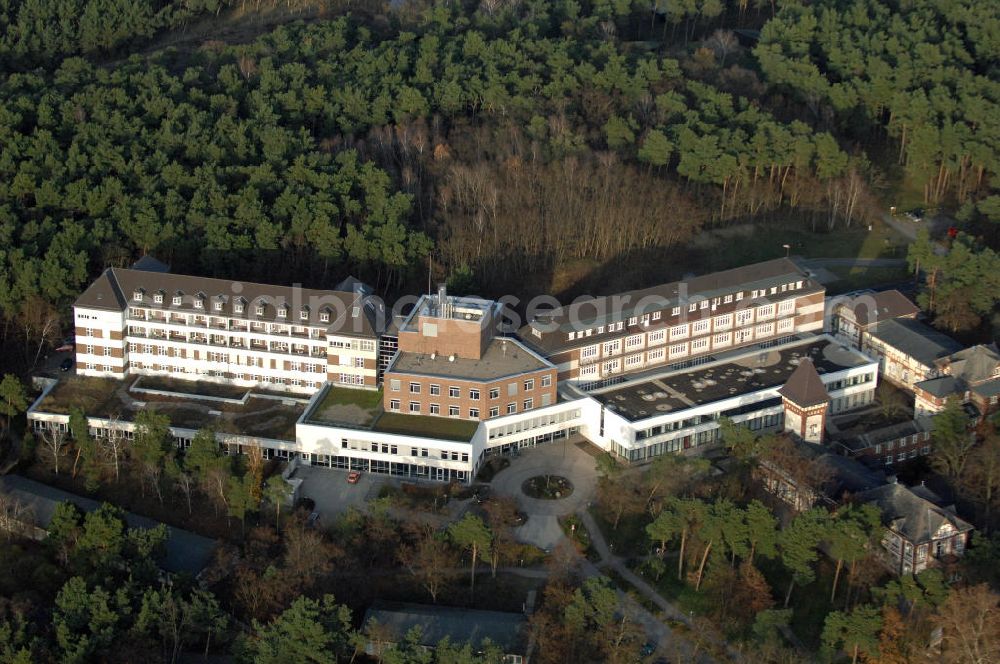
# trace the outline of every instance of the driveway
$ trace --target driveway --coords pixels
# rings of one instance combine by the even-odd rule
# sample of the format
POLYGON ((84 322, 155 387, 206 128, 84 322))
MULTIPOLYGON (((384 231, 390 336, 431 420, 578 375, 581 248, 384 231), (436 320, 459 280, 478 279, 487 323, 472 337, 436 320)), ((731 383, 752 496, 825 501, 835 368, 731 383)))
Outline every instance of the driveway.
POLYGON ((511 459, 511 465, 496 476, 491 483, 495 494, 513 496, 517 501, 520 509, 528 515, 528 519, 524 525, 514 529, 515 536, 521 541, 549 551, 565 537, 558 522, 559 517, 571 514, 585 508, 594 498, 597 480, 596 459, 583 448, 591 444, 579 437, 572 438, 522 450, 519 456, 511 459), (546 474, 560 475, 568 479, 574 487, 572 494, 566 498, 554 500, 543 500, 531 498, 523 493, 522 484, 531 477, 546 474))
POLYGON ((358 484, 349 484, 346 479, 349 471, 345 470, 301 465, 296 468, 292 478, 303 480, 300 490, 300 497, 312 499, 315 503, 315 509, 326 523, 353 507, 363 511, 368 501, 377 498, 381 487, 387 482, 391 481, 391 477, 370 473, 362 473, 358 484))

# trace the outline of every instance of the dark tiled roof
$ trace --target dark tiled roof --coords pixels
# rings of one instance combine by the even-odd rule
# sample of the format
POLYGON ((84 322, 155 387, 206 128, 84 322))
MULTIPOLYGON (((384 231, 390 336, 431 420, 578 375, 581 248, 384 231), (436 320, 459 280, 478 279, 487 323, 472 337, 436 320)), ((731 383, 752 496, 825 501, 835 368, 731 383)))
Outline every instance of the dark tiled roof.
POLYGON ((963 346, 946 335, 919 321, 910 319, 892 319, 878 322, 868 334, 926 366, 932 367, 938 359, 961 350, 963 346))
POLYGON ((912 317, 919 313, 919 308, 898 290, 889 290, 864 295, 856 298, 850 308, 857 324, 864 327, 881 321, 904 317, 912 317))
POLYGON ((378 335, 385 326, 385 312, 383 303, 362 293, 311 289, 117 268, 109 268, 76 300, 75 307, 123 311, 132 304, 178 312, 239 317, 291 325, 322 326, 337 334, 372 337, 378 335), (287 305, 287 315, 283 318, 278 316, 278 307, 287 305), (243 304, 243 313, 236 313, 234 306, 238 302, 243 304), (329 313, 329 322, 321 322, 323 312, 329 313), (257 305, 264 306, 263 314, 256 315, 257 305), (222 310, 215 310, 215 302, 222 302, 222 310), (174 305, 174 297, 181 297, 181 304, 174 305), (203 309, 195 306, 197 300, 203 301, 203 309), (162 300, 159 304, 155 300, 158 294, 162 300), (142 300, 134 299, 138 292, 142 300), (300 317, 304 310, 307 318, 300 317))
POLYGON ((777 392, 798 406, 807 407, 829 402, 829 395, 811 359, 803 358, 786 382, 777 392))
POLYGON ((915 420, 911 420, 872 430, 862 434, 839 442, 841 446, 855 452, 871 448, 878 444, 922 433, 926 430, 920 423, 915 420))
POLYGON ((166 273, 170 272, 170 266, 148 255, 145 255, 138 260, 132 265, 132 269, 137 270, 141 270, 151 272, 166 273))
MULTIPOLYGON (((22 505, 29 508, 35 524, 43 528, 47 528, 59 502, 71 502, 85 512, 92 512, 101 505, 95 500, 74 494, 16 475, 6 475, 0 478, 0 491, 18 499, 22 505)), ((209 561, 214 547, 214 541, 188 531, 168 526, 168 537, 165 547, 165 555, 161 562, 163 569, 170 572, 186 572, 194 575, 201 571, 209 561)), ((123 515, 129 528, 149 530, 160 525, 157 521, 127 512, 123 515)))
POLYGON ((419 627, 421 633, 420 644, 433 648, 446 637, 454 644, 471 643, 474 650, 479 648, 486 638, 503 650, 504 654, 526 654, 528 623, 523 614, 450 607, 384 602, 378 602, 366 612, 363 624, 367 625, 372 620, 389 629, 395 641, 401 641, 406 634, 415 627, 419 627))
POLYGON ((955 393, 958 388, 957 380, 951 376, 941 376, 916 383, 915 387, 920 389, 938 398, 944 398, 955 393))
POLYGON ((916 494, 904 485, 893 483, 859 493, 855 497, 858 502, 874 503, 882 510, 884 524, 910 541, 916 543, 930 542, 943 525, 948 523, 960 532, 972 530, 973 526, 950 511, 942 508, 916 494))
POLYGON ((983 397, 990 397, 1000 395, 1000 379, 994 379, 975 386, 971 388, 971 391, 983 397))

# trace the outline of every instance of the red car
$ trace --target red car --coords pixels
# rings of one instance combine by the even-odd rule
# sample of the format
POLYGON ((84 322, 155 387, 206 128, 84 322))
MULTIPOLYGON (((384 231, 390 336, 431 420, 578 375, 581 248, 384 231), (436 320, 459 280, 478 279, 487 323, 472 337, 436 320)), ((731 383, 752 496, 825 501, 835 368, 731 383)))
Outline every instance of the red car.
POLYGON ((360 471, 350 471, 347 477, 347 482, 351 484, 355 484, 359 482, 361 475, 360 471))

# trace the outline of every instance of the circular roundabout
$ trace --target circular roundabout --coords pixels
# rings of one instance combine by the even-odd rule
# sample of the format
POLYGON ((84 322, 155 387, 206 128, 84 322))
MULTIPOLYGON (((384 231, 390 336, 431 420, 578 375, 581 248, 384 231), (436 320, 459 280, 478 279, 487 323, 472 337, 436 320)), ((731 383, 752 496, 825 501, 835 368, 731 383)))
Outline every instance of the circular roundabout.
POLYGON ((574 488, 572 483, 564 476, 548 474, 550 475, 536 475, 525 480, 522 484, 521 490, 527 497, 542 500, 559 500, 569 497, 573 492, 574 488))

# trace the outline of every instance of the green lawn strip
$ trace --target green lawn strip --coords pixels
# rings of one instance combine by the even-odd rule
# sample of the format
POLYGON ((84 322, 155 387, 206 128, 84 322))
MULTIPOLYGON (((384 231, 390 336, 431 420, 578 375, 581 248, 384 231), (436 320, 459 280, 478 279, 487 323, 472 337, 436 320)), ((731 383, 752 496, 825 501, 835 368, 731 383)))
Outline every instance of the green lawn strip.
POLYGON ((393 433, 466 442, 471 439, 478 427, 478 422, 451 418, 393 413, 383 413, 374 423, 373 430, 388 433, 393 433))

